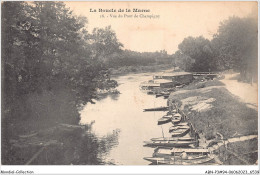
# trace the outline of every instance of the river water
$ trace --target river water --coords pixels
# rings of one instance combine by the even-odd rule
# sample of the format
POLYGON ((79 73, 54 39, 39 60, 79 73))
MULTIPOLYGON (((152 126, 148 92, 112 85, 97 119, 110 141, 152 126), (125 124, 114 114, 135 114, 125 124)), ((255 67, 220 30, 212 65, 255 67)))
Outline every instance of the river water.
POLYGON ((118 165, 147 165, 150 163, 142 158, 144 157, 151 157, 154 151, 154 148, 143 147, 144 141, 148 141, 152 138, 165 136, 165 137, 169 136, 168 131, 171 124, 168 124, 160 126, 157 125, 157 120, 167 113, 165 112, 143 112, 143 109, 167 105, 167 100, 162 97, 157 98, 153 95, 148 95, 140 90, 139 87, 140 83, 152 78, 152 73, 141 73, 137 74, 131 74, 114 78, 119 84, 118 90, 119 90, 121 94, 107 97, 96 101, 96 104, 92 104, 88 103, 81 112, 81 124, 88 124, 92 121, 96 122, 92 125, 92 130, 96 136, 101 138, 116 132, 118 138, 114 140, 114 145, 108 153, 102 157, 105 162, 109 162, 118 165))

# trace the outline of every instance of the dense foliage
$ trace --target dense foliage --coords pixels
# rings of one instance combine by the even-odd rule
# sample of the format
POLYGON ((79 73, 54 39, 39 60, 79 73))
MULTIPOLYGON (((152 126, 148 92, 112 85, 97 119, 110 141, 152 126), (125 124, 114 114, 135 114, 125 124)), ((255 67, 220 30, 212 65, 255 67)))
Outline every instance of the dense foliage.
POLYGON ((214 37, 212 41, 212 45, 214 46, 215 50, 216 57, 218 60, 218 65, 221 65, 220 69, 233 69, 240 72, 241 78, 247 80, 252 78, 256 78, 257 74, 257 67, 258 45, 258 27, 256 18, 244 18, 232 17, 222 22, 219 27, 218 32, 214 37))
POLYGON ((129 50, 125 50, 118 53, 115 53, 109 56, 107 61, 106 62, 107 66, 111 68, 119 68, 123 66, 145 66, 152 65, 167 64, 171 64, 172 62, 172 58, 165 50, 154 52, 144 52, 142 53, 129 50))
POLYGON ((10 159, 15 152, 21 156, 24 152, 15 150, 11 145, 11 140, 16 138, 20 135, 33 133, 48 129, 60 123, 74 124, 78 124, 80 120, 79 108, 96 97, 96 89, 105 89, 114 88, 118 85, 116 81, 110 80, 110 76, 105 66, 103 58, 121 50, 122 44, 118 42, 115 34, 110 27, 103 29, 95 29, 91 34, 86 30, 87 20, 85 17, 80 17, 76 16, 61 2, 42 2, 2 2, 2 9, 2 72, 2 161, 6 164, 19 164, 24 163, 24 160, 15 160, 10 159))
POLYGON ((197 72, 203 71, 207 72, 213 70, 214 70, 214 65, 211 64, 215 61, 214 60, 212 50, 210 43, 210 41, 201 36, 196 38, 190 37, 186 38, 178 45, 179 49, 174 55, 175 60, 177 65, 182 69, 186 71, 190 71, 197 72))
POLYGON ((220 71, 230 69, 237 71, 239 71, 243 80, 251 80, 252 78, 256 79, 257 73, 257 37, 258 33, 257 28, 257 19, 252 17, 244 18, 232 17, 227 20, 221 22, 217 33, 216 33, 211 41, 201 36, 199 37, 187 37, 179 44, 178 49, 173 56, 175 60, 176 65, 182 69, 186 71, 210 71, 220 71))
POLYGON ((97 59, 105 55, 109 55, 120 50, 121 45, 116 38, 109 38, 101 44, 103 48, 99 47, 100 41, 99 33, 113 33, 112 28, 98 29, 94 30, 93 34, 88 33, 86 29, 87 19, 83 17, 77 17, 61 2, 3 2, 2 7, 2 93, 2 121, 8 123, 10 131, 25 132, 30 130, 49 127, 59 122, 75 124, 79 122, 79 116, 77 107, 90 101, 95 97, 95 92, 98 87, 102 89, 116 86, 116 82, 110 80, 108 73, 104 66, 102 59, 97 59), (28 122, 25 129, 21 127, 23 122, 28 122), (103 50, 101 53, 100 48, 103 50))

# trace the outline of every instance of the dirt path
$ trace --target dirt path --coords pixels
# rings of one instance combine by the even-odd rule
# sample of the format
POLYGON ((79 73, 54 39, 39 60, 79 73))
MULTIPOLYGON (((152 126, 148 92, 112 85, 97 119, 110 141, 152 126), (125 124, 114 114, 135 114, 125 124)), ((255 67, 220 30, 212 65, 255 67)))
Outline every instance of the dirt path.
POLYGON ((233 94, 236 96, 238 96, 241 101, 246 103, 248 107, 252 108, 256 110, 258 109, 258 88, 257 83, 252 84, 252 85, 248 83, 238 82, 236 76, 237 78, 238 74, 225 74, 225 79, 221 80, 226 86, 227 90, 228 90, 233 94))

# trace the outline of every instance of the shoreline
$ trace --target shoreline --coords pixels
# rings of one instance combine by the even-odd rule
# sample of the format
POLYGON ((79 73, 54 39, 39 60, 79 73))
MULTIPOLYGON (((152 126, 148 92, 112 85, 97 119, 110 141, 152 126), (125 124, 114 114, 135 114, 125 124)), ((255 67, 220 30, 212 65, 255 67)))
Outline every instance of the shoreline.
MULTIPOLYGON (((169 104, 176 104, 186 115, 199 133, 201 138, 202 146, 212 145, 215 146, 220 141, 219 134, 226 140, 233 138, 246 136, 249 135, 258 135, 257 126, 257 110, 248 107, 247 104, 230 92, 227 89, 225 84, 216 79, 203 82, 192 83, 184 88, 172 93, 168 99, 169 104), (244 120, 244 116, 247 116, 248 120, 244 120)), ((246 162, 250 162, 250 164, 254 164, 257 159, 257 153, 253 155, 245 155, 238 157, 240 151, 247 152, 251 152, 258 148, 257 139, 252 139, 254 140, 243 141, 236 143, 230 143, 219 150, 219 159, 226 165, 242 165, 246 162), (240 150, 239 152, 235 153, 229 150, 240 150)))

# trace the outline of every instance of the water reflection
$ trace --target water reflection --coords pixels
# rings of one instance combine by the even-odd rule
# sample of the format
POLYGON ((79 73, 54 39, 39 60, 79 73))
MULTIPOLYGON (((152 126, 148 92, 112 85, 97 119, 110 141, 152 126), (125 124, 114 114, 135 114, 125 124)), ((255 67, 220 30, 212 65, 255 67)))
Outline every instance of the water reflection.
POLYGON ((120 131, 120 129, 116 129, 115 131, 114 129, 112 134, 107 134, 107 135, 102 137, 101 139, 100 137, 99 148, 99 153, 101 156, 102 157, 106 156, 112 148, 118 145, 118 138, 120 131))
POLYGON ((116 92, 118 93, 109 94, 105 94, 99 95, 97 97, 97 101, 102 101, 100 100, 105 99, 109 97, 110 98, 114 100, 118 100, 119 96, 120 96, 120 92, 116 92))
MULTIPOLYGON (((157 125, 157 120, 163 116, 166 112, 150 112, 144 113, 142 109, 159 106, 166 106, 166 100, 162 98, 155 98, 155 96, 149 96, 145 93, 141 92, 139 88, 140 83, 151 78, 151 75, 145 74, 134 74, 126 76, 117 77, 116 79, 119 85, 118 90, 122 93, 115 96, 110 96, 97 100, 96 99, 96 104, 87 104, 81 112, 81 123, 87 124, 94 120, 95 122, 92 129, 94 134, 101 139, 112 133, 119 140, 104 140, 111 144, 111 150, 106 153, 102 150, 98 151, 102 152, 102 158, 107 164, 128 165, 146 165, 150 162, 143 160, 143 157, 147 157, 153 153, 152 149, 143 148, 143 142, 155 137, 162 137, 162 128, 166 134, 168 128, 161 127, 157 125)), ((104 151, 106 147, 104 144, 104 151)))
MULTIPOLYGON (((117 145, 118 145, 118 135, 120 132, 120 130, 115 130, 111 133, 109 133, 105 136, 101 137, 98 138, 93 132, 90 127, 77 144, 77 146, 73 149, 77 149, 74 153, 74 159, 73 164, 86 165, 92 165, 109 164, 113 164, 113 163, 105 161, 103 157, 108 154, 111 149, 117 145)), ((94 123, 92 123, 92 126, 94 126, 94 123)))
POLYGON ((118 99, 120 95, 121 94, 114 94, 110 95, 111 99, 114 100, 118 100, 118 99))

